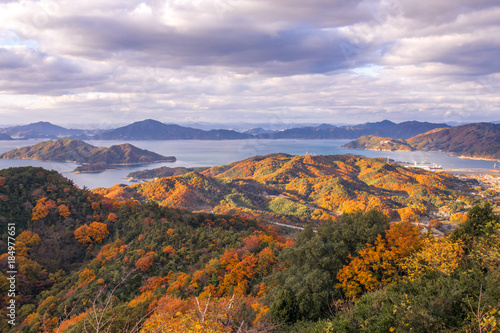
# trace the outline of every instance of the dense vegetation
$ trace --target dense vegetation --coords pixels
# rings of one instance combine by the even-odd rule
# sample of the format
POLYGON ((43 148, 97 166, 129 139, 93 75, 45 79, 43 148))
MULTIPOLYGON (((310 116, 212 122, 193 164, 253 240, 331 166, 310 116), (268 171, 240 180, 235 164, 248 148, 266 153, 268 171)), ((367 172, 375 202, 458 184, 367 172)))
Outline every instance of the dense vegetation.
POLYGON ((385 138, 377 136, 363 136, 342 146, 343 148, 354 149, 360 149, 382 151, 412 151, 416 149, 411 146, 405 140, 401 139, 397 139, 385 138))
MULTIPOLYGON (((291 246, 292 242, 279 235, 273 230, 241 217, 192 213, 160 207, 153 203, 141 205, 134 201, 116 202, 77 188, 55 172, 32 167, 0 170, 0 194, 2 202, 9 203, 1 206, 2 234, 0 264, 2 275, 1 316, 5 318, 8 284, 4 274, 8 255, 6 249, 6 221, 16 223, 17 234, 16 257, 18 266, 17 329, 23 332, 51 331, 61 325, 65 327, 77 325, 76 331, 82 331, 83 319, 87 318, 87 325, 95 324, 91 318, 92 311, 100 311, 92 303, 100 294, 105 298, 112 295, 114 304, 105 309, 106 315, 121 313, 112 324, 112 332, 122 332, 126 321, 133 326, 139 321, 143 322, 152 315, 165 315, 164 311, 185 311, 185 317, 169 318, 169 326, 176 327, 193 315, 195 295, 205 304, 214 298, 210 306, 214 318, 227 313, 229 304, 244 312, 243 319, 262 317, 268 309, 259 301, 266 288, 263 278, 280 269, 276 260, 284 248, 291 246), (169 310, 163 306, 166 301, 178 304, 169 310), (72 313, 65 318, 65 310, 72 313)), ((6 332, 10 329, 2 319, 0 331, 6 332)), ((225 324, 230 329, 233 322, 225 324)), ((253 326, 250 320, 246 325, 253 326)))
POLYGON ((127 143, 118 145, 114 145, 108 148, 94 146, 79 140, 65 138, 61 139, 40 142, 34 145, 15 149, 0 155, 0 158, 7 159, 30 159, 48 161, 64 162, 69 161, 77 163, 89 164, 106 163, 110 165, 129 164, 148 163, 164 161, 172 162, 176 160, 174 156, 163 156, 147 150, 140 149, 127 143))
MULTIPOLYGON (((419 228, 409 223, 390 223, 387 215, 375 210, 347 213, 336 219, 325 219, 315 231, 309 227, 299 233, 295 242, 280 235, 277 230, 238 215, 216 215, 169 208, 150 201, 141 204, 133 199, 117 201, 78 188, 57 173, 39 168, 26 167, 0 170, 0 220, 1 229, 0 256, 0 315, 5 318, 8 284, 4 274, 9 256, 5 243, 7 222, 16 223, 17 298, 17 325, 13 328, 1 321, 0 332, 345 332, 493 332, 500 324, 500 220, 489 204, 472 208, 464 221, 450 236, 437 238, 420 232, 419 228)), ((255 173, 256 170, 236 169, 226 166, 212 173, 255 173)))
MULTIPOLYGON (((282 153, 255 157, 231 164, 159 179, 149 182, 129 186, 119 185, 106 189, 99 189, 95 192, 117 200, 127 200, 131 198, 141 201, 153 200, 163 206, 227 213, 250 214, 254 216, 263 216, 277 222, 283 218, 292 223, 306 224, 311 221, 326 220, 339 214, 357 211, 381 210, 388 216, 406 221, 413 220, 445 206, 461 207, 472 204, 474 200, 458 191, 463 186, 458 179, 446 174, 438 174, 388 163, 384 160, 350 155, 306 156, 293 156, 282 153)), ((148 178, 163 175, 165 169, 144 171, 148 178)), ((180 172, 189 170, 174 170, 180 172)))

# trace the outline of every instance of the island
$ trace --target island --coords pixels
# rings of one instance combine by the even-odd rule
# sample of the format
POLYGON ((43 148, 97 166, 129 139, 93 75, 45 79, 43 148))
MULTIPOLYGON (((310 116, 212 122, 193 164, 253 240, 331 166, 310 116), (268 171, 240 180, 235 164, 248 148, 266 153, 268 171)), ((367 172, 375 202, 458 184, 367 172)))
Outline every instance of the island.
POLYGON ((83 166, 76 169, 75 172, 97 172, 107 170, 112 166, 123 165, 146 164, 160 162, 176 162, 175 156, 165 156, 146 150, 141 149, 127 143, 112 146, 108 148, 104 147, 96 147, 80 140, 64 138, 63 139, 51 140, 40 142, 34 145, 15 149, 0 155, 1 159, 30 159, 43 161, 68 162, 83 164, 83 166))
POLYGON ((210 167, 193 167, 189 168, 183 167, 174 167, 174 168, 163 166, 155 169, 142 170, 129 173, 127 177, 131 181, 147 181, 165 177, 178 176, 191 172, 202 172, 210 167))
POLYGON ((89 164, 85 164, 78 167, 72 172, 76 173, 96 173, 108 170, 116 170, 117 168, 104 162, 97 162, 99 163, 89 164))
POLYGON ((2 133, 0 133, 0 140, 13 140, 12 137, 6 134, 2 133))
POLYGON ((355 149, 359 149, 379 151, 413 151, 416 149, 403 139, 397 139, 387 138, 376 136, 369 135, 367 136, 363 136, 342 146, 342 148, 355 149))

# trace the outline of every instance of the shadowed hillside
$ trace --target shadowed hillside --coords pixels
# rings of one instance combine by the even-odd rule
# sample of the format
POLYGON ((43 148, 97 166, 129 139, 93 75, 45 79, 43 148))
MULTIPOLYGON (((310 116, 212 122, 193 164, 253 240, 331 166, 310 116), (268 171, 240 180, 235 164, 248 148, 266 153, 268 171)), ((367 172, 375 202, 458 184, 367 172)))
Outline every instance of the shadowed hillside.
POLYGON ((452 153, 458 156, 467 157, 493 159, 500 160, 500 124, 482 123, 476 123, 455 127, 435 130, 422 134, 416 136, 408 140, 408 143, 419 150, 424 150, 443 151, 452 153))

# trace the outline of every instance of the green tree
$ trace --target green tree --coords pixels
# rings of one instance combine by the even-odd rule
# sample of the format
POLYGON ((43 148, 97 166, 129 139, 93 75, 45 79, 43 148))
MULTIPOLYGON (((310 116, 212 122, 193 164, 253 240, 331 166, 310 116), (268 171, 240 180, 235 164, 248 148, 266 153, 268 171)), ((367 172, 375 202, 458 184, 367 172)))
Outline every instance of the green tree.
POLYGON ((345 214, 337 221, 325 221, 318 229, 316 233, 309 227, 300 233, 297 241, 292 248, 286 249, 280 257, 280 261, 289 268, 275 275, 275 282, 278 286, 275 290, 274 299, 271 306, 273 314, 280 319, 302 319, 315 320, 328 314, 330 302, 341 297, 343 293, 334 287, 338 282, 337 273, 347 262, 350 254, 354 255, 368 243, 374 242, 378 235, 384 233, 388 226, 388 218, 379 211, 370 211, 364 214, 360 212, 345 214), (297 314, 286 312, 289 307, 291 296, 283 290, 289 290, 295 297, 297 308, 297 314))
POLYGON ((467 220, 449 236, 452 241, 456 241, 460 240, 464 242, 464 248, 467 253, 472 249, 478 238, 494 234, 499 225, 499 217, 494 214, 491 204, 488 202, 482 207, 479 205, 474 206, 467 214, 467 220))

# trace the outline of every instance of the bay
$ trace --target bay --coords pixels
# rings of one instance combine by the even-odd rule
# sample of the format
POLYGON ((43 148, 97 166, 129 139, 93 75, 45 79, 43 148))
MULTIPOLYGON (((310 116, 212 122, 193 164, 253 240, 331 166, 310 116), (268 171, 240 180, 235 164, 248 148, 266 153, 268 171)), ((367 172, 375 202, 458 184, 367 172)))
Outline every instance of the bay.
MULTIPOLYGON (((410 163, 415 160, 418 164, 424 161, 428 163, 440 165, 444 168, 459 169, 492 168, 495 162, 482 160, 462 159, 437 152, 388 152, 345 149, 340 147, 352 140, 268 140, 250 139, 248 140, 208 141, 196 140, 147 141, 126 141, 132 145, 164 155, 172 155, 177 158, 177 162, 170 162, 118 167, 118 170, 110 170, 98 173, 90 173, 76 174, 72 172, 78 165, 73 163, 46 162, 30 160, 14 160, 0 159, 0 169, 22 166, 37 166, 52 170, 56 170, 71 180, 80 187, 94 188, 101 187, 109 187, 120 183, 131 184, 126 178, 130 172, 166 166, 173 167, 181 166, 188 167, 224 165, 258 155, 265 155, 273 153, 285 153, 294 155, 313 154, 352 154, 373 157, 389 158, 397 161, 410 163)), ((16 140, 12 141, 0 141, 0 154, 16 148, 35 144, 41 140, 16 140)), ((95 146, 108 147, 112 145, 125 143, 122 141, 106 140, 86 141, 95 146)))

